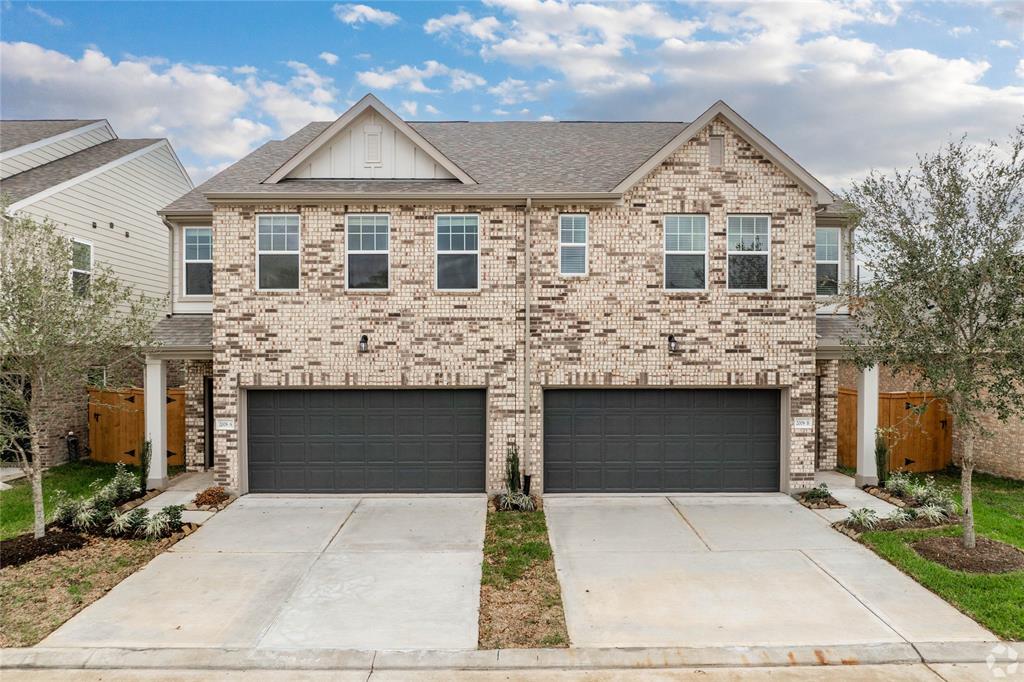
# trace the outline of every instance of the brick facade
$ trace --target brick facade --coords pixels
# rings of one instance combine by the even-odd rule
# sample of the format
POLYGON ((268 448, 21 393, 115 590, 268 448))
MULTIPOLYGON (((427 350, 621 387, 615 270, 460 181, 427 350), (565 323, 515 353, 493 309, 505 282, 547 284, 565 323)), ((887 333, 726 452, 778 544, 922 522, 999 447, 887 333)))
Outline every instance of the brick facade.
MULTIPOLYGON (((762 387, 783 389, 783 487, 806 488, 814 481, 816 433, 789 429, 793 417, 815 417, 814 207, 812 197, 719 119, 645 178, 616 205, 538 206, 532 215, 531 449, 523 452, 524 468, 542 488, 542 390, 549 387, 580 386, 665 387, 762 387), (701 213, 709 215, 709 290, 685 293, 663 291, 662 217, 666 213, 701 213), (741 293, 726 291, 726 215, 745 213, 771 214, 771 292, 741 293), (557 215, 589 213, 589 275, 567 279, 558 275, 557 215), (708 133, 726 136, 724 168, 707 167, 708 133), (680 352, 670 355, 665 348, 669 333, 679 338, 680 352)), ((524 206, 317 203, 217 205, 213 217, 215 249, 213 336, 216 416, 244 423, 244 389, 252 387, 486 387, 488 490, 500 488, 507 442, 523 442, 524 206), (344 290, 344 216, 351 211, 391 214, 390 291, 383 294, 344 290), (434 215, 451 212, 480 214, 480 291, 448 293, 434 291, 434 215), (301 282, 297 292, 255 291, 255 214, 290 211, 301 216, 301 282), (370 352, 358 355, 356 342, 363 333, 369 337, 370 352)), ((216 478, 223 485, 238 487, 243 468, 238 431, 218 432, 215 444, 216 478)))
POLYGON ((817 360, 816 365, 818 381, 818 415, 817 419, 818 439, 818 469, 825 470, 833 470, 838 464, 838 398, 840 361, 833 359, 817 360))
POLYGON ((205 423, 204 378, 212 375, 212 360, 187 360, 184 365, 186 399, 185 410, 185 450, 186 470, 197 471, 205 469, 206 460, 205 453, 205 423))

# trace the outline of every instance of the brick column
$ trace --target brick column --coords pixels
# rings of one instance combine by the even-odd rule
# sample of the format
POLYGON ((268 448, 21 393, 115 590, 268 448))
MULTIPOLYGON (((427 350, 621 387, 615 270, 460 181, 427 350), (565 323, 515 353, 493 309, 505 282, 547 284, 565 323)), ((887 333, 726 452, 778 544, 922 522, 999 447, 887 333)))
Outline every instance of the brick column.
POLYGON ((819 390, 817 407, 818 413, 817 423, 818 431, 817 437, 818 447, 818 470, 834 470, 837 464, 838 406, 839 371, 839 361, 835 359, 816 361, 816 367, 819 384, 819 390))

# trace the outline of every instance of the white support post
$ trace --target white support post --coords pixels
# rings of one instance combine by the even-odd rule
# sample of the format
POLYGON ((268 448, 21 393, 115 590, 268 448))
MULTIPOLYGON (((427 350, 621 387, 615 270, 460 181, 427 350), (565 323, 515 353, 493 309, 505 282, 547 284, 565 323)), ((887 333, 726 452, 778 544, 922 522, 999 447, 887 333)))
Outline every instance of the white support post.
POLYGON ((145 366, 144 389, 144 417, 146 438, 150 441, 152 454, 147 482, 147 488, 164 489, 168 484, 167 461, 167 440, 166 375, 166 363, 163 359, 147 356, 145 366))
POLYGON ((875 485, 879 482, 875 455, 875 440, 878 423, 879 389, 879 375, 877 365, 863 369, 858 377, 857 414, 857 465, 855 482, 858 487, 865 485, 875 485))

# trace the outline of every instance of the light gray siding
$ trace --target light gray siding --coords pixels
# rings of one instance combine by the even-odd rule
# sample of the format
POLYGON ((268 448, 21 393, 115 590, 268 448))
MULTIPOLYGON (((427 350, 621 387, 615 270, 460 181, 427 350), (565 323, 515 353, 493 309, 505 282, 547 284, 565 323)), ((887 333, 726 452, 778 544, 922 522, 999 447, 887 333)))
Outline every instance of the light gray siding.
POLYGON ((168 143, 162 141, 146 152, 54 194, 22 207, 21 212, 40 219, 48 217, 68 236, 93 243, 94 263, 110 268, 115 276, 142 293, 162 299, 167 304, 170 287, 170 241, 167 227, 155 212, 192 188, 168 143))
POLYGON ((96 127, 86 126, 89 130, 71 131, 75 133, 66 137, 60 136, 51 141, 43 140, 41 146, 25 145, 33 148, 0 160, 0 180, 42 165, 90 147, 117 138, 108 123, 104 122, 96 127))

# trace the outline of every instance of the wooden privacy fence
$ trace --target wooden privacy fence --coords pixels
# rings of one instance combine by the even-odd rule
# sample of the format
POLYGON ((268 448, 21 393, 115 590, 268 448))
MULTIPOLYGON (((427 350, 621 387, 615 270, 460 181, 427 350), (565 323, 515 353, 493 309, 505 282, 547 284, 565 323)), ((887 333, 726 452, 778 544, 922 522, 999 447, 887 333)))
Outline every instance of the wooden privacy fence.
MULTIPOLYGON (((144 408, 144 392, 140 387, 118 390, 90 389, 88 414, 89 430, 89 445, 92 459, 104 462, 122 462, 139 466, 142 446, 145 439, 144 408)), ((184 465, 185 417, 185 390, 178 388, 167 389, 167 465, 184 465)))
MULTIPOLYGON (((878 425, 880 429, 894 429, 888 438, 890 446, 889 471, 929 472, 944 469, 952 463, 952 421, 941 401, 931 402, 923 414, 918 415, 911 409, 930 399, 930 394, 917 392, 879 393, 879 406, 878 425)), ((840 387, 838 411, 838 460, 840 465, 855 468, 857 456, 857 390, 840 387)))

